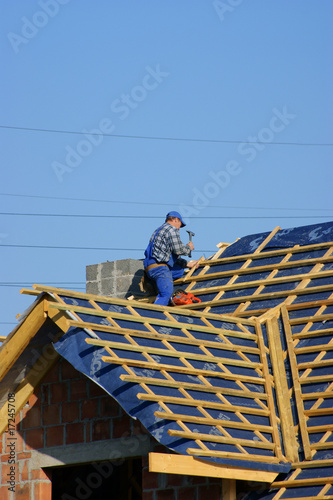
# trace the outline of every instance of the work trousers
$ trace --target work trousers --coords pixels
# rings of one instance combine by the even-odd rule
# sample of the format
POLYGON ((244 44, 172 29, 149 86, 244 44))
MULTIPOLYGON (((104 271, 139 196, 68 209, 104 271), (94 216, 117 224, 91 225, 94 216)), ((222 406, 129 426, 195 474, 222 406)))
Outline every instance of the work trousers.
POLYGON ((184 272, 184 268, 177 264, 176 264, 171 268, 164 266, 154 267, 147 272, 147 276, 153 281, 155 282, 158 292, 158 294, 154 303, 161 305, 169 305, 170 301, 173 291, 173 281, 178 278, 182 276, 184 272))

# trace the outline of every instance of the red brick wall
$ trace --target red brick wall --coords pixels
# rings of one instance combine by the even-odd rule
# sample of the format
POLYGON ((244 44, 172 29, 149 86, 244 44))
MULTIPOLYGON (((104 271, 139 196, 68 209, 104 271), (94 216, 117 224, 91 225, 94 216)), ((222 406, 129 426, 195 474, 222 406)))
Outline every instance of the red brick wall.
MULTIPOLYGON (((0 439, 1 471, 0 500, 12 500, 18 498, 22 500, 51 500, 51 480, 42 469, 33 470, 31 456, 31 451, 35 449, 44 450, 46 454, 49 447, 79 443, 87 443, 108 439, 125 437, 146 433, 145 429, 135 420, 126 415, 116 401, 109 396, 100 387, 78 372, 62 358, 46 376, 27 404, 16 418, 16 431, 12 437, 6 432, 0 439), (8 474, 12 472, 10 468, 10 443, 14 444, 15 457, 15 493, 8 490, 8 474)), ((143 500, 208 500, 220 500, 222 496, 222 484, 221 480, 175 475, 148 473, 148 458, 143 456, 143 500)), ((159 451, 169 451, 159 446, 159 451)))

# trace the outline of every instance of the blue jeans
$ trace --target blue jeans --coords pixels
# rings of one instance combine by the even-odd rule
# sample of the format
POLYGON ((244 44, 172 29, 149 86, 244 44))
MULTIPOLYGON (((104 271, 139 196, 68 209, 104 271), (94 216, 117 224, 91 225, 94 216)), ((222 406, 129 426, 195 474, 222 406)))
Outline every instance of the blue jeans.
POLYGON ((174 279, 180 278, 184 272, 183 268, 176 263, 171 269, 167 266, 161 266, 150 269, 147 273, 147 275, 151 280, 155 282, 158 292, 158 294, 154 303, 161 305, 169 305, 170 299, 172 295, 173 291, 173 283, 174 279))

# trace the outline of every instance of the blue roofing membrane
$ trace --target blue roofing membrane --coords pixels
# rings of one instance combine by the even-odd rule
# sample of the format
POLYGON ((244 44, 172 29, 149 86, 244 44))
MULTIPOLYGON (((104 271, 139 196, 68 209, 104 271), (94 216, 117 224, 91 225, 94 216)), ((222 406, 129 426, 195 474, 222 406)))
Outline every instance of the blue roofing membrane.
MULTIPOLYGON (((137 418, 160 443, 181 454, 190 454, 212 462, 254 469, 280 472, 276 485, 255 497, 265 499, 274 498, 283 481, 285 489, 278 494, 280 499, 315 497, 323 490, 323 478, 333 478, 333 343, 333 222, 247 236, 226 248, 218 257, 205 261, 200 268, 178 283, 184 285, 202 300, 202 304, 177 308, 158 308, 133 301, 92 300, 59 294, 59 300, 70 307, 87 309, 75 311, 77 321, 89 324, 86 328, 74 324, 55 346, 56 350, 76 368, 105 389, 132 417, 137 418), (265 314, 276 306, 284 306, 276 312, 277 329, 280 340, 291 414, 297 444, 297 466, 290 463, 283 430, 276 384, 270 385, 264 373, 276 378, 276 362, 271 358, 272 340, 265 314), (108 346, 98 345, 98 341, 109 341, 108 346)), ((333 488, 326 486, 324 498, 333 494, 333 488)))

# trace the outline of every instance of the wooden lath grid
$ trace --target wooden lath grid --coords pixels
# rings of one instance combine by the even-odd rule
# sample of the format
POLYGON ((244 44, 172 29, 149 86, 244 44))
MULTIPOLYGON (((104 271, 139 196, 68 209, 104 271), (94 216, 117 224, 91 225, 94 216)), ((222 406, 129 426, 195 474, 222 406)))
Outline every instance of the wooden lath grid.
POLYGON ((57 310, 71 316, 68 320, 68 325, 88 331, 86 343, 105 349, 103 362, 121 366, 125 371, 120 377, 125 383, 129 382, 140 387, 138 399, 155 403, 158 409, 155 413, 156 421, 164 420, 170 424, 168 432, 171 437, 187 439, 189 443, 187 453, 197 456, 216 457, 266 463, 287 462, 282 450, 279 433, 280 419, 275 413, 272 383, 267 363, 267 349, 264 345, 258 325, 252 320, 240 319, 177 309, 172 309, 101 297, 36 286, 53 295, 47 310, 57 310), (170 395, 165 395, 164 387, 170 389, 170 395))
POLYGON ((315 296, 326 299, 333 293, 333 270, 330 265, 333 261, 333 242, 302 246, 297 245, 291 248, 265 251, 265 245, 275 235, 274 230, 253 254, 238 255, 234 257, 223 257, 202 262, 198 270, 177 281, 177 285, 184 287, 200 298, 202 302, 186 306, 187 309, 226 314, 230 314, 240 317, 246 317, 263 314, 266 310, 280 304, 290 304, 296 301, 310 300, 306 296, 315 296))
POLYGON ((304 451, 305 460, 320 460, 326 456, 333 456, 333 442, 332 438, 333 424, 333 343, 332 332, 333 316, 332 312, 333 300, 328 300, 324 305, 309 303, 307 309, 305 304, 282 307, 282 316, 288 347, 288 352, 293 378, 293 387, 298 415, 300 432, 304 451))

